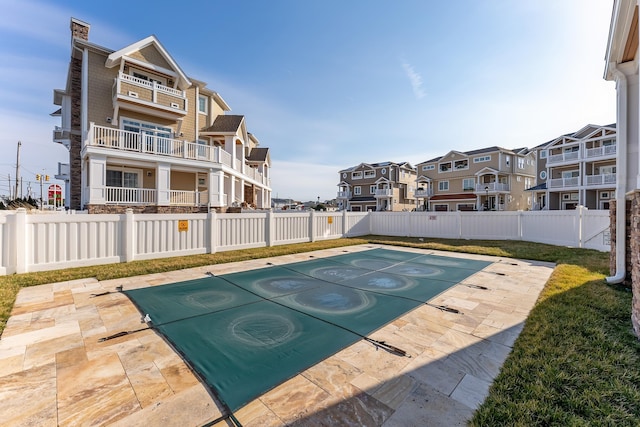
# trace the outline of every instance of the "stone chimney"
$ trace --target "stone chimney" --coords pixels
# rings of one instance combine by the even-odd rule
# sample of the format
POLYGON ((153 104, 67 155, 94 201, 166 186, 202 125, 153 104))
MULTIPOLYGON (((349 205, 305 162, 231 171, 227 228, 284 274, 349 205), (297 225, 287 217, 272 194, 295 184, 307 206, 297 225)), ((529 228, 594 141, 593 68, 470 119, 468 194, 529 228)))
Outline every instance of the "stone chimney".
POLYGON ((72 39, 77 38, 88 41, 89 37, 90 24, 82 21, 75 18, 71 18, 70 26, 72 39))

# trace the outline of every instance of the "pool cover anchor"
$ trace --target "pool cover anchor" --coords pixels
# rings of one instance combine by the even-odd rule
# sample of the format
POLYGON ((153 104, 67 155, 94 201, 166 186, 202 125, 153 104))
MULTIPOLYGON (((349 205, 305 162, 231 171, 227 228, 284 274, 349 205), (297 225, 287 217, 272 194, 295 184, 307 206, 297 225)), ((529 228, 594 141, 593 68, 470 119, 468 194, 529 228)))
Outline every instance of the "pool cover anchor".
POLYGON ((109 336, 98 339, 98 342, 103 342, 124 336, 151 329, 153 329, 152 322, 150 315, 146 314, 141 320, 141 323, 146 323, 146 327, 134 330, 128 331, 123 331, 113 334, 109 336))
POLYGON ((89 298, 93 298, 97 297, 102 296, 113 293, 117 293, 122 292, 123 288, 123 286, 121 285, 114 288, 117 290, 113 291, 106 291, 99 293, 92 293, 89 298))
POLYGON ((449 307, 444 305, 440 305, 428 303, 425 303, 425 305, 430 306, 432 307, 440 310, 446 312, 458 314, 465 314, 463 313, 457 309, 449 307))
POLYGON ((364 340, 372 344, 376 349, 382 349, 388 352, 399 356, 411 358, 412 356, 405 351, 399 348, 392 345, 388 344, 384 341, 380 341, 367 337, 363 337, 364 340))

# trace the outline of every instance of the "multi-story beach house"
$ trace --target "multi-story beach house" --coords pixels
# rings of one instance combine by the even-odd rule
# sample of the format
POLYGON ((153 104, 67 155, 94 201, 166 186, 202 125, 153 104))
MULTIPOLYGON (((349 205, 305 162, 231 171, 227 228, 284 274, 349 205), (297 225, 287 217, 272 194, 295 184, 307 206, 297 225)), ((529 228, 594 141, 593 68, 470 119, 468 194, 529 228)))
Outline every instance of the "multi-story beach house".
POLYGON ((227 114, 231 109, 220 95, 186 74, 155 36, 150 36, 118 50, 113 50, 89 42, 90 24, 71 18, 71 57, 65 89, 54 90, 54 104, 61 108, 53 114, 61 117, 61 125, 53 131, 53 140, 69 148, 69 165, 60 165, 56 178, 66 179, 68 208, 85 209, 91 213, 104 212, 123 212, 127 207, 142 212, 196 212, 211 209, 225 211, 231 207, 271 208, 270 151, 260 146, 257 138, 249 132, 245 116, 227 114))
POLYGON ((532 208, 532 194, 524 191, 535 184, 535 154, 526 148, 510 150, 494 146, 465 152, 452 151, 442 156, 417 164, 416 192, 414 196, 417 210, 443 211, 514 210, 527 210, 532 208))
POLYGON ((393 162, 383 162, 381 163, 362 163, 356 166, 339 171, 339 189, 336 200, 340 210, 361 211, 403 211, 415 209, 415 203, 413 198, 416 176, 415 168, 410 164, 406 162, 397 163, 393 162))
POLYGON ((609 209, 609 202, 615 197, 616 181, 616 161, 617 153, 616 124, 601 126, 590 124, 575 132, 563 135, 545 144, 539 152, 540 156, 546 160, 545 169, 540 170, 540 179, 546 182, 546 205, 540 208, 555 210, 574 209, 579 205, 592 209, 609 209))

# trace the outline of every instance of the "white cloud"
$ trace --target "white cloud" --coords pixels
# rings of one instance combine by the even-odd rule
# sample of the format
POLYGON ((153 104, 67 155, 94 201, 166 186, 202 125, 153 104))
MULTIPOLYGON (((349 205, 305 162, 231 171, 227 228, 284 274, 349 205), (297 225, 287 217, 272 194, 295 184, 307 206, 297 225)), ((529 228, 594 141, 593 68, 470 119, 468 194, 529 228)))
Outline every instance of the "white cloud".
POLYGON ((416 99, 420 99, 425 98, 426 94, 423 88, 423 81, 421 75, 415 71, 414 67, 407 62, 403 62, 402 65, 408 77, 411 84, 414 95, 416 99))

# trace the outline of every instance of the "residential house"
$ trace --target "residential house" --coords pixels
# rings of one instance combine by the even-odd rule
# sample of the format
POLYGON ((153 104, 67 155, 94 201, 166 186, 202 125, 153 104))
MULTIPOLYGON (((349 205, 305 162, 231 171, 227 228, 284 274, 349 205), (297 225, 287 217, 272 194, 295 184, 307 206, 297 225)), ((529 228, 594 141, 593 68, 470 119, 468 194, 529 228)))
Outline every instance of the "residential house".
POLYGON ((615 197, 617 169, 616 160, 617 153, 616 132, 616 124, 600 126, 590 124, 573 133, 560 136, 544 145, 539 154, 546 159, 546 171, 540 170, 540 179, 546 179, 546 209, 555 210, 574 209, 579 205, 592 209, 609 209, 609 202, 615 197))
POLYGON ((197 212, 212 209, 224 211, 231 207, 252 206, 258 208, 269 208, 271 204, 270 171, 271 164, 269 150, 260 146, 257 138, 250 133, 244 116, 227 114, 231 109, 221 96, 201 82, 188 76, 155 36, 150 36, 118 50, 113 50, 89 42, 90 24, 71 18, 71 58, 65 89, 54 90, 54 104, 61 108, 53 114, 61 117, 61 126, 55 128, 53 139, 69 148, 69 165, 60 165, 57 177, 66 179, 68 208, 85 209, 91 212, 122 212, 129 207, 141 212, 197 212))
POLYGON ((415 185, 416 173, 415 168, 406 162, 397 163, 393 162, 384 162, 380 163, 362 163, 356 166, 339 171, 340 180, 337 201, 340 210, 361 211, 406 211, 414 208, 413 190, 415 185))
POLYGON ((415 197, 416 209, 437 211, 520 210, 527 210, 532 208, 531 193, 524 191, 535 183, 535 155, 526 148, 510 150, 494 146, 481 149, 463 152, 453 150, 444 155, 418 164, 415 197))

